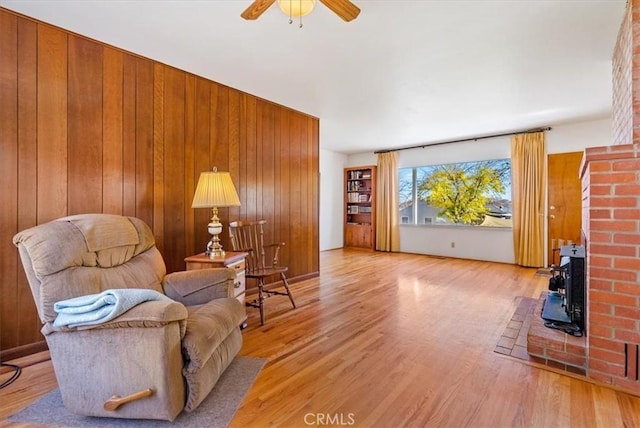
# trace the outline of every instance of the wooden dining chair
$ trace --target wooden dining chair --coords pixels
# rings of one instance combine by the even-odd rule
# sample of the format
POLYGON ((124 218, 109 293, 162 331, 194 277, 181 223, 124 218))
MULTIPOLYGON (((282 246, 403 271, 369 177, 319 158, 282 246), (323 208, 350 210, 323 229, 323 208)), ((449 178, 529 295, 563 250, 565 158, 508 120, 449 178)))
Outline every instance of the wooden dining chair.
POLYGON ((233 251, 248 253, 247 259, 246 278, 255 278, 257 282, 258 296, 255 300, 246 300, 246 305, 260 309, 260 321, 263 326, 265 319, 264 308, 264 299, 274 295, 288 296, 294 309, 296 305, 285 274, 289 267, 278 265, 279 250, 285 243, 264 243, 264 230, 265 220, 249 222, 238 221, 231 222, 228 228, 233 251), (265 278, 279 275, 285 288, 285 292, 265 287, 265 278))

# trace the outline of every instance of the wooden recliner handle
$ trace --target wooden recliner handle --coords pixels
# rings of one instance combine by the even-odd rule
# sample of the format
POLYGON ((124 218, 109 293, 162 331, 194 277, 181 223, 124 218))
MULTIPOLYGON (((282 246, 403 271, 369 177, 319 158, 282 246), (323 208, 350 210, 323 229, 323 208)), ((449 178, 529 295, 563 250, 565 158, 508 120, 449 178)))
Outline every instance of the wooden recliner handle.
POLYGON ((104 409, 110 411, 114 411, 118 409, 121 405, 143 398, 151 396, 153 393, 152 389, 148 388, 128 395, 123 397, 118 395, 114 395, 110 398, 104 403, 104 409))

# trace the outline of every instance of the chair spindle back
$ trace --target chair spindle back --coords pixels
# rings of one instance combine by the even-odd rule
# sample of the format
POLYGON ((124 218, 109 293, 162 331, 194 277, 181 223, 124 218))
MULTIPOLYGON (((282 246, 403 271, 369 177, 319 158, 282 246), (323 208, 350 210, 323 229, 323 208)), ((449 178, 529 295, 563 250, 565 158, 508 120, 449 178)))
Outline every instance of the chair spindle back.
POLYGON ((264 236, 264 229, 265 219, 253 222, 245 222, 239 221, 231 222, 229 226, 229 234, 233 251, 241 251, 250 253, 246 258, 247 264, 247 268, 249 272, 255 272, 276 266, 278 254, 277 248, 272 261, 267 261, 267 251, 265 251, 264 236))

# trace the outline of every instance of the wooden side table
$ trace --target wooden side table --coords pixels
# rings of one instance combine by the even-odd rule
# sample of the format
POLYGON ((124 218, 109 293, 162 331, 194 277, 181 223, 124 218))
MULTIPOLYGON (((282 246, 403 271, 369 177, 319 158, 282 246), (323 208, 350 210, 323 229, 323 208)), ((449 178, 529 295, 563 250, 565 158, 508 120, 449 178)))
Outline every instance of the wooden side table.
POLYGON ((246 280, 245 275, 246 258, 249 253, 241 252, 226 252, 224 256, 220 257, 211 258, 204 253, 202 253, 185 258, 186 270, 206 269, 224 267, 236 269, 236 280, 234 284, 234 295, 243 305, 245 301, 246 280))

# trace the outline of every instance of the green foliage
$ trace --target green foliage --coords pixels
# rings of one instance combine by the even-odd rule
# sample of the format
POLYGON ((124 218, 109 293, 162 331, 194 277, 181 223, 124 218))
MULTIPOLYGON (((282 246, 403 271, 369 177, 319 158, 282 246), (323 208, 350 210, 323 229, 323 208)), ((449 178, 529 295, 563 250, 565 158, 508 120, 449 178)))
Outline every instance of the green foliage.
POLYGON ((428 204, 441 210, 439 215, 445 217, 454 223, 467 224, 478 224, 482 222, 487 211, 486 206, 492 195, 504 192, 503 178, 506 172, 501 165, 489 161, 473 164, 457 164, 443 165, 436 167, 420 181, 418 190, 428 204))

